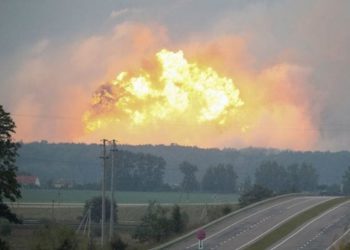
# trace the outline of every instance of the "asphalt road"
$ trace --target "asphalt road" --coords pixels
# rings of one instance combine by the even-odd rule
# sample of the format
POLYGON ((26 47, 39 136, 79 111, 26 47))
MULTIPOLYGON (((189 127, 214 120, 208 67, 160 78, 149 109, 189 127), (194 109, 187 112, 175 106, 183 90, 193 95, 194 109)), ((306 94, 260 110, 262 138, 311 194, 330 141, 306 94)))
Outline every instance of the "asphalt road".
POLYGON ((337 246, 337 240, 345 233, 347 233, 348 227, 350 223, 350 202, 346 202, 335 207, 329 210, 317 217, 311 220, 295 231, 273 247, 270 249, 277 250, 287 249, 306 250, 314 249, 316 250, 329 249, 333 249, 333 243, 337 246))
MULTIPOLYGON (((206 229, 207 238, 204 241, 204 245, 203 249, 211 249, 230 250, 234 249, 239 250, 244 248, 283 223, 287 220, 304 211, 327 200, 331 199, 331 197, 295 197, 264 204, 259 206, 237 214, 206 229)), ((198 245, 197 241, 194 237, 185 239, 167 248, 176 250, 183 249, 198 249, 198 245)), ((283 248, 286 249, 294 249, 292 248, 283 248)))

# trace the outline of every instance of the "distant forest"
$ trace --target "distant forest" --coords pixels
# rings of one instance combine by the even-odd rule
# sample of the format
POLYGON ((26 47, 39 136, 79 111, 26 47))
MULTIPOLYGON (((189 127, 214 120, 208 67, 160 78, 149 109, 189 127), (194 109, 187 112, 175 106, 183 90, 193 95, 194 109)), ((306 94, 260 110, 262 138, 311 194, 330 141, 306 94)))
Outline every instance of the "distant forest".
MULTIPOLYGON (((204 149, 196 147, 187 147, 174 144, 170 145, 140 145, 136 146, 126 145, 118 145, 118 149, 124 152, 124 156, 137 157, 143 161, 156 162, 158 171, 164 173, 164 183, 172 185, 180 185, 183 176, 178 166, 184 161, 186 161, 199 167, 196 176, 201 180, 207 168, 220 164, 231 164, 238 176, 237 183, 242 183, 248 176, 253 179, 256 168, 266 161, 274 161, 285 166, 305 163, 310 164, 317 170, 320 184, 329 184, 340 183, 343 175, 348 166, 350 166, 350 152, 346 151, 336 152, 300 152, 294 151, 256 148, 234 149, 204 149)), ((51 180, 64 179, 73 181, 80 184, 93 183, 99 182, 101 178, 102 161, 99 157, 101 156, 102 147, 97 144, 84 144, 64 143, 54 144, 43 141, 31 143, 23 144, 19 151, 19 156, 17 162, 20 171, 39 176, 42 185, 51 180)), ((141 173, 142 169, 142 164, 138 164, 135 168, 136 173, 141 173)), ((140 177, 135 174, 135 182, 140 177)), ((115 161, 118 163, 118 156, 115 161)), ((162 185, 161 182, 156 185, 162 185)), ((143 189, 142 185, 139 189, 143 189)))

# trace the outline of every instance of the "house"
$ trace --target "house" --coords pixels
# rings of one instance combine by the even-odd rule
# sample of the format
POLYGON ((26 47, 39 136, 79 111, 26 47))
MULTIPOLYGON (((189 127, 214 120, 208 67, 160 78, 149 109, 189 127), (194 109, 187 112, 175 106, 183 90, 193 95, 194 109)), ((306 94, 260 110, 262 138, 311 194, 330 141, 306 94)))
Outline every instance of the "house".
POLYGON ((38 176, 30 176, 20 175, 22 176, 17 176, 16 178, 18 183, 23 186, 33 186, 40 187, 40 182, 38 176))

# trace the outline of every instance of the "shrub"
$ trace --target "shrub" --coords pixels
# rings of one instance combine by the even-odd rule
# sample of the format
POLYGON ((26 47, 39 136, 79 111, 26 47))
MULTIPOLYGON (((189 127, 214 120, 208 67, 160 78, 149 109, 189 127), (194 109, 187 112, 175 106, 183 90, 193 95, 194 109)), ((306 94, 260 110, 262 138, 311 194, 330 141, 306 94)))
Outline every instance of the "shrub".
POLYGON ((125 250, 127 248, 127 244, 124 242, 122 240, 119 236, 117 236, 113 238, 110 244, 111 250, 125 250))
POLYGON ((232 212, 232 208, 228 205, 224 205, 226 206, 222 207, 222 214, 225 215, 226 215, 232 212))
POLYGON ((63 225, 59 225, 55 223, 49 223, 44 225, 38 230, 34 232, 31 249, 36 250, 79 250, 79 240, 74 230, 68 227, 63 225))
POLYGON ((7 236, 11 235, 11 231, 12 232, 10 223, 6 220, 4 220, 0 222, 0 234, 3 236, 7 236))
POLYGON ((0 249, 3 250, 9 250, 10 248, 9 244, 7 244, 9 243, 5 241, 0 238, 0 249))
MULTIPOLYGON (((100 196, 96 197, 94 197, 89 200, 85 202, 84 210, 84 214, 89 210, 87 209, 91 208, 91 220, 97 223, 98 223, 101 221, 102 205, 102 197, 100 196)), ((111 201, 107 198, 105 199, 106 213, 106 219, 107 221, 110 217, 110 203, 111 201)), ((114 220, 116 223, 117 219, 117 205, 118 204, 114 203, 114 220)))
POLYGON ((181 212, 181 210, 179 206, 178 205, 174 205, 172 209, 171 216, 172 229, 174 233, 179 233, 183 232, 185 228, 188 221, 188 216, 185 212, 181 212))
POLYGON ((176 205, 173 207, 170 217, 169 214, 169 210, 161 206, 155 202, 150 202, 146 212, 142 219, 142 223, 138 226, 133 237, 142 242, 147 241, 154 241, 158 242, 166 238, 174 233, 178 233, 183 231, 186 225, 187 221, 187 216, 185 213, 181 213, 180 207, 176 205))

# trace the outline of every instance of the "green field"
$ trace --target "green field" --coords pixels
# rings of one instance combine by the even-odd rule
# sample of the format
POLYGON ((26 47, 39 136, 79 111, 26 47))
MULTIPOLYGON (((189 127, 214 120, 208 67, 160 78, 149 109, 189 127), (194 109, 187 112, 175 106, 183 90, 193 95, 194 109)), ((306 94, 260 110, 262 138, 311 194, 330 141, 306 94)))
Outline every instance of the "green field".
MULTIPOLYGON (((135 192, 123 191, 121 192, 116 192, 115 196, 117 203, 124 203, 128 204, 137 203, 147 203, 152 200, 154 200, 160 203, 237 203, 238 199, 238 194, 223 194, 201 193, 192 193, 188 194, 177 192, 135 192)), ((63 203, 84 202, 92 197, 100 195, 100 191, 84 190, 61 190, 53 189, 49 190, 45 189, 22 189, 22 198, 18 202, 48 202, 63 203)))

